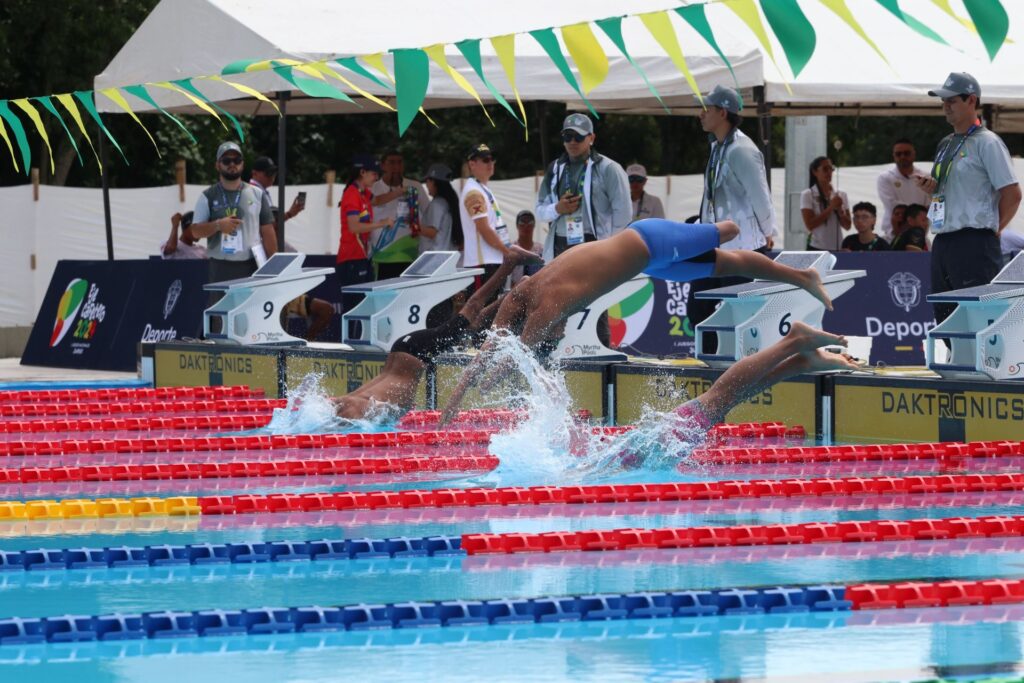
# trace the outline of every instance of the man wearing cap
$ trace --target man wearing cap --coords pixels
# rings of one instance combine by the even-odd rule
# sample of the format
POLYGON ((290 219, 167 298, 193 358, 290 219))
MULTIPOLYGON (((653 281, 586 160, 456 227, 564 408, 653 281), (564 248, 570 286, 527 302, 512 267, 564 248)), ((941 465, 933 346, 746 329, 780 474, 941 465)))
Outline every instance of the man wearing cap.
POLYGON ((428 198, 419 181, 404 177, 404 159, 400 152, 392 150, 385 153, 381 162, 381 177, 372 187, 374 213, 377 219, 393 219, 394 223, 390 228, 374 230, 370 237, 371 259, 376 268, 378 280, 398 277, 418 257, 418 241, 420 218, 425 214, 428 204, 428 198))
MULTIPOLYGON (((271 207, 272 213, 276 215, 277 209, 274 205, 274 199, 268 188, 275 186, 278 167, 270 157, 262 156, 253 161, 251 176, 249 183, 264 193, 271 207)), ((294 217, 306 208, 304 199, 300 200, 298 195, 284 215, 286 221, 294 217)))
MULTIPOLYGON (((915 175, 915 182, 931 196, 928 214, 934 236, 931 261, 932 293, 989 284, 1002 266, 999 234, 1013 218, 1021 201, 1021 190, 1006 146, 998 135, 983 126, 977 115, 982 90, 976 80, 968 73, 951 73, 941 87, 930 91, 929 95, 941 98, 945 117, 954 131, 939 143, 931 176, 915 175)), ((935 304, 936 322, 942 322, 955 307, 948 304, 935 304)))
MULTIPOLYGON (((536 221, 533 212, 526 210, 522 210, 516 215, 517 247, 541 257, 543 253, 543 245, 534 241, 534 236, 536 221)), ((513 271, 511 277, 511 282, 514 286, 525 276, 532 276, 538 272, 543 263, 524 263, 517 266, 513 271)))
POLYGON ((493 152, 486 144, 478 144, 471 149, 466 157, 470 176, 464 181, 460 198, 460 216, 464 238, 463 263, 465 267, 482 267, 485 272, 481 281, 486 281, 500 266, 507 252, 510 241, 507 225, 494 195, 487 185, 494 173, 495 159, 493 152))
MULTIPOLYGON (((198 238, 206 238, 209 269, 209 282, 215 282, 249 277, 258 267, 253 248, 261 248, 268 258, 278 251, 270 205, 261 190, 241 180, 243 158, 239 145, 229 141, 220 145, 217 151, 216 166, 219 176, 217 183, 203 191, 194 208, 191 231, 198 238)), ((224 294, 215 292, 211 297, 214 302, 224 294)))
POLYGON ((640 164, 631 164, 626 169, 632 203, 632 220, 634 221, 646 218, 666 218, 662 202, 659 198, 645 193, 645 187, 647 180, 647 173, 645 167, 640 164))
MULTIPOLYGON (((705 107, 699 114, 702 129, 710 135, 711 151, 706 167, 699 223, 733 220, 740 228, 739 236, 721 245, 724 250, 747 249, 765 253, 771 246, 772 236, 776 229, 775 219, 763 156, 755 143, 740 130, 742 103, 737 91, 718 85, 704 99, 705 107)), ((716 301, 691 297, 687 312, 691 327, 703 321, 715 310, 716 301)), ((706 278, 690 284, 692 293, 746 282, 742 279, 706 278)), ((709 334, 704 347, 713 354, 717 346, 717 335, 709 334)))
POLYGON ((633 216, 627 174, 617 162, 598 153, 593 147, 595 135, 592 121, 586 114, 574 113, 565 118, 561 131, 565 152, 549 166, 539 189, 535 212, 537 219, 549 222, 549 229, 544 248, 544 261, 549 261, 571 247, 586 242, 608 238, 626 227, 633 216))

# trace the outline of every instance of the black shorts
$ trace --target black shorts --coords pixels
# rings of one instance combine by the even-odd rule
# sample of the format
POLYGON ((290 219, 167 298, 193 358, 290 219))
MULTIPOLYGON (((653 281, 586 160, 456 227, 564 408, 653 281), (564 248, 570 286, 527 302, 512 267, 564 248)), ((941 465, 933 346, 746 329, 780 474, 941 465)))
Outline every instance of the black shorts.
POLYGON ((467 331, 470 325, 469 320, 461 315, 455 315, 443 324, 433 328, 415 331, 404 336, 395 342, 391 349, 391 353, 405 353, 413 356, 424 363, 432 364, 436 356, 451 350, 467 338, 467 331))

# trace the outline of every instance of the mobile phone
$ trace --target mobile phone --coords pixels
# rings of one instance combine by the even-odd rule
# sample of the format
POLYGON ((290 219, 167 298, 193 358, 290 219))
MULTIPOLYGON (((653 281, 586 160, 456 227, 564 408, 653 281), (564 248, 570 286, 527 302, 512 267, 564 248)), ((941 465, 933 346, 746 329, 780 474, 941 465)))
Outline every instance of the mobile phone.
POLYGON ((297 201, 300 205, 304 206, 306 202, 306 192, 304 191, 300 191, 297 196, 297 201))

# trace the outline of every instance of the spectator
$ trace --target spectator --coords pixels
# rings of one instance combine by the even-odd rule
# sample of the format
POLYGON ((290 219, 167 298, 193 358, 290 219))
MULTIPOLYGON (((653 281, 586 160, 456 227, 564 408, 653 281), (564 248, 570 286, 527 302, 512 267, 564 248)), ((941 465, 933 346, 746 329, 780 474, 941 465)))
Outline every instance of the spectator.
POLYGON ((915 167, 916 150, 910 139, 902 138, 893 143, 892 158, 895 163, 880 174, 877 180, 876 188, 883 207, 883 217, 882 224, 885 237, 891 240, 895 233, 891 218, 896 205, 919 204, 928 205, 929 196, 917 183, 915 176, 924 177, 926 174, 915 167))
POLYGON ((928 211, 924 205, 912 204, 907 207, 905 225, 904 229, 894 237, 891 247, 893 251, 928 251, 927 232, 929 226, 928 211))
POLYGON ((197 239, 191 229, 194 213, 190 211, 184 214, 178 213, 173 214, 171 218, 172 227, 169 238, 160 247, 160 252, 163 260, 182 259, 207 259, 207 249, 197 244, 197 239), (181 234, 179 239, 179 226, 181 234))
POLYGON ((497 201, 487 185, 494 173, 495 161, 493 153, 486 144, 477 144, 467 155, 470 177, 464 181, 461 195, 460 216, 464 239, 463 264, 467 267, 482 267, 484 271, 483 279, 478 279, 478 284, 488 280, 499 268, 507 252, 510 241, 507 227, 497 201))
POLYGON ((419 181, 404 177, 404 160, 401 153, 392 150, 386 153, 382 160, 382 175, 372 188, 375 213, 379 220, 392 219, 392 223, 386 228, 374 229, 370 239, 370 255, 377 271, 377 279, 382 280, 400 276, 417 256, 419 252, 417 242, 420 226, 420 219, 426 212, 428 200, 419 181))
MULTIPOLYGON (((336 271, 340 287, 368 282, 374 280, 368 255, 367 239, 372 230, 391 228, 395 220, 390 217, 375 221, 371 188, 378 180, 380 168, 375 158, 364 153, 354 157, 350 174, 340 204, 341 232, 336 264, 336 271)), ((359 295, 342 295, 342 313, 349 311, 360 299, 359 295)))
POLYGON ((626 169, 632 203, 632 220, 638 220, 646 218, 666 218, 662 202, 658 197, 647 194, 644 189, 647 181, 647 173, 645 167, 639 164, 631 164, 626 169))
POLYGON ((905 230, 906 226, 906 214, 907 204, 896 204, 892 209, 890 219, 887 228, 887 233, 896 236, 905 230))
POLYGON ((1009 263, 1024 247, 1024 234, 1011 229, 1005 229, 1000 232, 1000 242, 1004 265, 1009 263))
MULTIPOLYGON (((937 293, 989 283, 1002 267, 999 233, 1013 219, 1021 200, 1021 190, 1006 146, 999 136, 985 128, 977 118, 981 89, 976 79, 966 73, 951 73, 941 87, 928 92, 930 96, 941 97, 946 120, 953 127, 953 133, 940 142, 930 178, 919 178, 919 185, 932 196, 928 214, 934 235, 931 263, 932 292, 937 293)), ((935 308, 937 322, 941 323, 956 306, 938 303, 935 308)))
MULTIPOLYGON (((278 168, 272 159, 262 155, 253 162, 250 184, 263 191, 276 218, 278 209, 274 204, 274 198, 268 189, 275 185, 278 168)), ((294 217, 305 209, 305 192, 298 194, 284 215, 286 221, 294 217)))
POLYGON ((740 236, 720 247, 724 249, 746 249, 764 252, 771 247, 770 238, 775 230, 775 218, 762 154, 754 142, 739 129, 742 105, 738 93, 722 86, 717 87, 703 99, 708 106, 699 113, 702 128, 711 138, 711 151, 705 172, 704 191, 700 213, 702 223, 712 223, 730 219, 740 225, 740 236))
POLYGON ((421 221, 419 244, 419 254, 428 251, 461 251, 463 243, 463 236, 458 196, 451 184, 451 170, 443 164, 435 163, 428 169, 424 182, 432 198, 421 221))
MULTIPOLYGON (((523 210, 518 213, 516 218, 517 238, 516 244, 523 249, 538 255, 543 255, 543 244, 534 241, 535 217, 531 211, 523 210)), ((514 286, 525 276, 533 276, 540 268, 542 264, 528 263, 523 263, 512 269, 511 282, 514 286)))
POLYGON ((591 119, 583 113, 573 113, 564 119, 561 135, 563 140, 565 152, 549 166, 539 188, 535 212, 536 218, 550 223, 544 249, 544 259, 549 261, 571 247, 582 243, 607 238, 625 228, 630 221, 631 208, 629 184, 626 173, 618 163, 598 153, 593 147, 596 137, 591 119))
POLYGON ((809 188, 801 193, 800 203, 803 220, 809 232, 808 241, 808 250, 840 250, 842 241, 842 231, 851 229, 852 221, 848 199, 845 192, 833 189, 831 182, 834 170, 832 162, 826 157, 822 156, 813 160, 810 165, 809 188))
POLYGON ((854 205, 853 210, 853 224, 857 234, 845 237, 842 243, 842 251, 888 251, 891 247, 886 240, 876 235, 874 231, 877 210, 874 204, 867 202, 861 202, 854 205))
POLYGON ((295 298, 284 307, 281 314, 281 324, 284 329, 288 328, 287 322, 290 315, 305 319, 307 328, 304 338, 309 342, 315 341, 330 324, 334 313, 334 308, 329 302, 312 296, 308 293, 295 298))
MULTIPOLYGON (((218 182, 202 192, 195 206, 191 231, 196 238, 206 238, 209 269, 209 283, 249 277, 258 268, 254 250, 262 249, 267 259, 277 252, 277 243, 270 206, 262 192, 240 179, 244 164, 240 147, 231 141, 220 144, 216 156, 216 166, 219 176, 218 182)), ((211 303, 222 297, 223 293, 212 293, 211 303)))

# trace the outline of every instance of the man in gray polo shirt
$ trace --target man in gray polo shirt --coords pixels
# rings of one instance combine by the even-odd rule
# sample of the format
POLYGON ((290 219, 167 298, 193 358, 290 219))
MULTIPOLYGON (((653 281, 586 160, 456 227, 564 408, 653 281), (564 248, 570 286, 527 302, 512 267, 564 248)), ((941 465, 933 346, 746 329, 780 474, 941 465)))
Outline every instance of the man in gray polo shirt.
MULTIPOLYGON (((983 126, 977 116, 981 92, 977 79, 966 73, 951 73, 943 85, 927 94, 942 98, 944 115, 954 131, 939 143, 930 177, 918 175, 914 181, 932 196, 928 215, 934 236, 931 261, 932 292, 937 293, 990 283, 1002 266, 999 234, 1016 214, 1022 194, 1007 148, 999 136, 983 126)), ((948 304, 936 304, 936 321, 941 322, 956 308, 948 304)))

